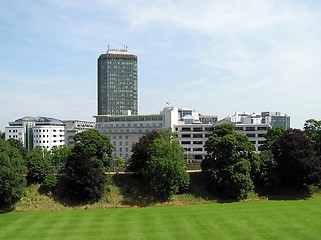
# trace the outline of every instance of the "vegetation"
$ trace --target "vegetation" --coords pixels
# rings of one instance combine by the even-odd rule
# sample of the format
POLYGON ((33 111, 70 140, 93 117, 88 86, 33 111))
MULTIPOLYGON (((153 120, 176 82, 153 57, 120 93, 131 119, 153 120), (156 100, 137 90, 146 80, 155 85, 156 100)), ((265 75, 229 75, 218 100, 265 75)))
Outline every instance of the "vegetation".
POLYGON ((52 174, 53 172, 53 167, 52 160, 50 152, 40 146, 28 152, 26 159, 26 164, 28 169, 27 176, 28 181, 33 182, 37 182, 41 183, 45 178, 48 174, 52 174))
POLYGON ((207 152, 207 156, 201 164, 202 170, 208 179, 210 189, 215 193, 219 193, 224 195, 228 198, 238 199, 246 198, 249 192, 253 191, 254 185, 251 176, 251 172, 255 171, 258 158, 254 151, 255 150, 253 144, 249 142, 248 138, 244 134, 239 134, 234 131, 234 126, 230 124, 222 124, 214 128, 214 133, 208 140, 205 145, 205 149, 207 152))
POLYGON ((71 156, 72 148, 71 146, 53 146, 51 149, 52 162, 54 166, 54 168, 58 171, 65 168, 66 163, 68 158, 71 156))
POLYGON ((272 147, 272 152, 277 163, 278 175, 279 183, 283 188, 292 189, 302 189, 307 186, 311 184, 320 183, 321 169, 321 165, 319 160, 316 156, 316 153, 311 142, 306 135, 302 131, 294 129, 288 129, 281 138, 275 141, 272 147))
POLYGON ((0 239, 49 239, 87 239, 104 239, 107 235, 109 239, 227 239, 231 240, 236 239, 319 239, 321 234, 320 210, 321 206, 321 196, 303 200, 289 201, 273 200, 231 203, 227 204, 204 204, 181 206, 174 206, 139 208, 120 208, 108 209, 61 211, 17 212, 1 215, 0 222, 1 228, 0 239))
POLYGON ((136 172, 141 174, 141 170, 145 168, 147 160, 150 158, 148 147, 149 149, 149 147, 155 139, 160 138, 160 136, 159 132, 155 131, 153 131, 142 136, 137 143, 134 144, 132 148, 132 153, 131 157, 129 161, 128 171, 132 172, 136 172))
POLYGON ((185 163, 186 165, 184 150, 179 144, 176 135, 169 130, 165 130, 163 131, 150 133, 142 137, 138 144, 135 145, 133 152, 134 157, 131 160, 131 166, 135 166, 137 172, 141 174, 148 188, 155 196, 167 199, 172 195, 187 190, 189 186, 189 177, 186 172, 185 163), (137 151, 141 151, 139 150, 144 149, 142 153, 137 151), (137 158, 139 157, 145 157, 143 158, 137 158))
POLYGON ((75 139, 76 143, 68 160, 66 165, 65 194, 71 198, 80 201, 96 201, 103 195, 106 181, 105 174, 106 169, 109 169, 112 163, 111 157, 112 147, 108 138, 102 135, 97 130, 88 130, 83 132, 76 134, 75 139))
POLYGON ((23 194, 24 190, 26 186, 26 180, 24 175, 26 171, 26 168, 22 157, 18 150, 11 146, 9 143, 2 139, 0 139, 0 208, 9 208, 13 206, 17 201, 19 201, 23 194))

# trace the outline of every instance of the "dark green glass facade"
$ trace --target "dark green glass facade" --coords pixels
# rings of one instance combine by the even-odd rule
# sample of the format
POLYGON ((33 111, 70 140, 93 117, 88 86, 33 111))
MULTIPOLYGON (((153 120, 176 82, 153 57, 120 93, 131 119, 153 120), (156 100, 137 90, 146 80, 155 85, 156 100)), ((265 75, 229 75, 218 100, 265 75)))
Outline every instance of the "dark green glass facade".
POLYGON ((108 50, 106 54, 101 54, 98 60, 98 115, 122 115, 125 110, 130 110, 133 115, 138 115, 138 102, 137 69, 137 56, 129 53, 127 50, 108 50))

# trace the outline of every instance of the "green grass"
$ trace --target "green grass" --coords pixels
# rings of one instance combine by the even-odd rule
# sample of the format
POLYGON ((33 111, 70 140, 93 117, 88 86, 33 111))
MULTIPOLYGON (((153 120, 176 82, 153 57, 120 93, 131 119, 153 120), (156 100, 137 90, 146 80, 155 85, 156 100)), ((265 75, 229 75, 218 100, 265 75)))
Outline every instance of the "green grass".
POLYGON ((123 208, 76 210, 50 211, 18 212, 5 213, 0 215, 0 239, 78 239, 185 239, 263 239, 310 239, 321 239, 321 196, 315 196, 304 200, 261 200, 257 201, 226 203, 200 204, 180 206, 168 206, 137 208, 123 208))

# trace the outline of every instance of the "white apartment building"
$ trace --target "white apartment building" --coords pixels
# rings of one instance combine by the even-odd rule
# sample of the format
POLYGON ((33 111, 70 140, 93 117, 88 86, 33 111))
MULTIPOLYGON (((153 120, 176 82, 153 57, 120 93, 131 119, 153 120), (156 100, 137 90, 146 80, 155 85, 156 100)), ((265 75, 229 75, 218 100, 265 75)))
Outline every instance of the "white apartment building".
POLYGON ((70 146, 71 146, 75 144, 74 140, 74 136, 78 133, 91 129, 94 129, 96 124, 95 122, 84 121, 78 120, 66 120, 64 121, 65 125, 64 133, 65 137, 65 145, 70 146))
POLYGON ((64 122, 60 120, 52 118, 44 117, 36 117, 38 118, 30 117, 25 117, 18 119, 13 122, 9 122, 9 126, 5 128, 5 140, 12 138, 20 140, 28 151, 35 147, 40 146, 49 150, 54 146, 59 146, 65 144, 64 131, 64 122))

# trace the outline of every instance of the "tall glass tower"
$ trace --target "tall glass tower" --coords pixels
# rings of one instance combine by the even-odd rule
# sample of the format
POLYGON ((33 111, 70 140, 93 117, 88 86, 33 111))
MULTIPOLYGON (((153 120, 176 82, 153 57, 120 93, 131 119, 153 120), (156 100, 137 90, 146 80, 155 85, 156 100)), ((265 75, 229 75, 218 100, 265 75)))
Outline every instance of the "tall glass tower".
POLYGON ((98 115, 123 115, 125 111, 130 110, 133 115, 138 115, 138 102, 137 69, 137 56, 128 52, 127 49, 122 50, 110 49, 105 54, 101 54, 98 60, 98 115))

